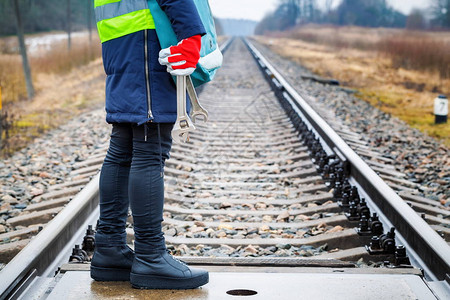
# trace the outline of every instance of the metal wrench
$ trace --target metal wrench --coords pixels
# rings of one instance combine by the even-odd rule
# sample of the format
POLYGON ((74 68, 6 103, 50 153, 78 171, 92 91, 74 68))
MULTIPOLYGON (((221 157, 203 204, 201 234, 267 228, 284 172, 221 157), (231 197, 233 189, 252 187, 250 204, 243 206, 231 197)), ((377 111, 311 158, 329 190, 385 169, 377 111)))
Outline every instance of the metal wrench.
POLYGON ((189 96, 192 108, 191 114, 191 118, 196 124, 197 118, 197 117, 201 117, 203 118, 202 122, 206 123, 208 118, 208 114, 207 110, 202 107, 200 103, 196 92, 191 78, 192 77, 188 76, 187 81, 187 89, 189 96))
POLYGON ((195 127, 190 118, 187 114, 186 107, 186 76, 177 76, 177 118, 174 127, 172 131, 172 136, 173 140, 180 143, 189 141, 189 132, 195 130, 195 127))

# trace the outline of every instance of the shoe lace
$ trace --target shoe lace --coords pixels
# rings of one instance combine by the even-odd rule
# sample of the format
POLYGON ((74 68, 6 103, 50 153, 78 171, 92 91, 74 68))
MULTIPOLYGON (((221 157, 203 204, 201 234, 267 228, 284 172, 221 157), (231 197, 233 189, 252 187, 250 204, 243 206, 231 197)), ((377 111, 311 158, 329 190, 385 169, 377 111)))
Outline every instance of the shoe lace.
POLYGON ((173 259, 183 265, 187 267, 188 267, 187 263, 182 260, 179 259, 174 256, 171 250, 167 249, 166 250, 167 252, 172 258, 173 259))

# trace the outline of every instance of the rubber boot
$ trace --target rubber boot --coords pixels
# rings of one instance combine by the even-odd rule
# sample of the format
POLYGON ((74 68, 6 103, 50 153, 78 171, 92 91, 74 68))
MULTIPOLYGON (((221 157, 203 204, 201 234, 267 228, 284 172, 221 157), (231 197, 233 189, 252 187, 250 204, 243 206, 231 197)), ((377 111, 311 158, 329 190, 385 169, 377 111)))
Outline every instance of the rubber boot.
POLYGON ((130 282, 134 288, 147 289, 193 289, 206 284, 209 280, 209 275, 207 271, 189 267, 183 262, 177 259, 168 253, 168 251, 164 251, 159 253, 144 255, 135 258, 130 276, 130 282))
POLYGON ((134 258, 134 251, 127 246, 112 246, 110 247, 96 247, 91 263, 91 278, 97 281, 130 281, 130 273, 134 258))

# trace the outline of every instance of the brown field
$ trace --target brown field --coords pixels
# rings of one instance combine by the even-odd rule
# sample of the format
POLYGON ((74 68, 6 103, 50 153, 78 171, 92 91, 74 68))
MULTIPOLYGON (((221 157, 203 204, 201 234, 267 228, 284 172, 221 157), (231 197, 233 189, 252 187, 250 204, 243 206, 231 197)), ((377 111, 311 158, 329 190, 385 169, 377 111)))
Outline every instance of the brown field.
POLYGON ((95 35, 91 45, 87 37, 73 38, 71 51, 67 51, 67 42, 63 41, 53 44, 50 50, 37 52, 29 55, 34 86, 36 94, 32 100, 28 100, 23 73, 21 58, 15 51, 11 51, 11 44, 15 42, 10 38, 0 39, 0 50, 4 50, 2 55, 0 52, 0 85, 2 89, 3 113, 8 112, 8 122, 12 125, 6 133, 4 129, 1 155, 7 155, 25 146, 31 140, 47 130, 58 126, 80 113, 102 105, 104 98, 104 73, 101 61, 101 47, 97 37, 95 35), (8 133, 9 139, 5 138, 8 133))
POLYGON ((450 95, 450 32, 414 32, 396 29, 372 29, 353 27, 325 27, 309 26, 281 33, 270 34, 271 39, 258 37, 257 41, 264 44, 280 55, 298 62, 312 71, 322 76, 336 78, 345 86, 357 89, 359 98, 369 102, 383 111, 391 114, 405 121, 412 126, 442 141, 446 146, 450 146, 450 124, 434 125, 433 100, 439 94, 450 95))

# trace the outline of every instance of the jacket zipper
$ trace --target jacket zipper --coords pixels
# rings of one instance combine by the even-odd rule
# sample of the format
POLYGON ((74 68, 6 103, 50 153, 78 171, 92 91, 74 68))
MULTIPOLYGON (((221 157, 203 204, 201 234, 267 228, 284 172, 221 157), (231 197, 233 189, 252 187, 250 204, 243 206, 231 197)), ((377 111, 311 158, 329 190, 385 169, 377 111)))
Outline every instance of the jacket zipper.
POLYGON ((151 101, 150 82, 150 75, 148 63, 149 62, 148 53, 148 30, 144 30, 144 41, 145 61, 145 68, 146 84, 147 94, 148 114, 148 118, 153 119, 153 116, 151 108, 151 101))

